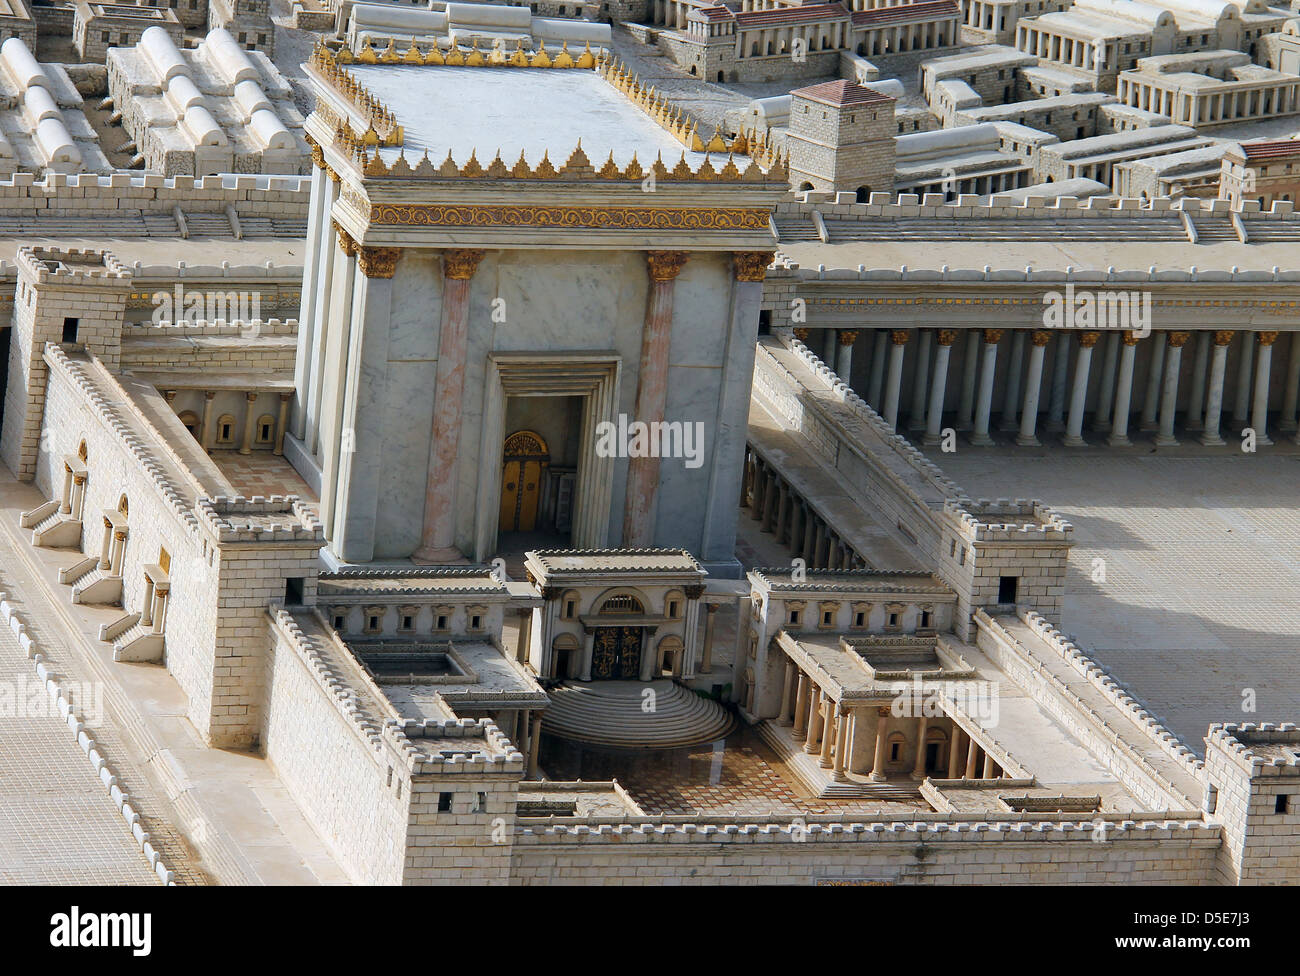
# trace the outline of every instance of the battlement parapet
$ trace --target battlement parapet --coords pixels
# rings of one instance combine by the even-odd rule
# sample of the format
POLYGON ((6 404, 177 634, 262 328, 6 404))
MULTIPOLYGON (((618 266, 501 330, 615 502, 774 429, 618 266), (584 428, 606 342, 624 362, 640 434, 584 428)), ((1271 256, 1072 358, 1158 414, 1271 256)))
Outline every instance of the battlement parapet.
POLYGON ((1039 500, 1011 499, 1000 498, 995 500, 981 499, 964 503, 950 499, 944 503, 944 512, 963 527, 966 536, 971 542, 986 543, 1020 543, 1036 541, 1049 541, 1068 542, 1073 529, 1072 525, 1039 500))
MULTIPOLYGON (((873 192, 866 203, 840 202, 828 191, 799 191, 777 205, 775 218, 807 216, 815 209, 825 218, 871 217, 889 219, 917 217, 963 219, 1025 218, 1029 217, 1083 219, 1163 216, 1176 222, 1181 220, 1180 212, 1225 215, 1232 211, 1229 200, 1192 197, 1143 199, 1120 197, 1029 196, 1021 200, 1011 196, 995 194, 987 198, 972 194, 962 194, 950 201, 941 193, 926 194, 873 192)), ((1277 200, 1266 212, 1257 200, 1246 200, 1237 212, 1243 219, 1266 220, 1299 220, 1292 201, 1277 200)))
POLYGON ((1300 727, 1293 723, 1217 723, 1210 726, 1206 739, 1207 747, 1215 747, 1230 756, 1237 765, 1251 776, 1300 776, 1300 727))
MULTIPOLYGON (((877 434, 889 444, 899 456, 931 482, 945 496, 968 502, 969 496, 936 465, 902 435, 894 432, 879 414, 797 337, 789 337, 782 340, 803 362, 821 382, 826 390, 831 393, 860 419, 874 429, 877 434)), ((897 484, 898 490, 914 495, 914 489, 899 480, 897 484)), ((790 383, 799 384, 798 378, 790 376, 790 383)), ((781 367, 768 357, 767 364, 781 367)))
POLYGON ((95 384, 58 344, 46 343, 44 360, 50 368, 79 390, 85 402, 98 416, 102 424, 117 436, 142 470, 155 485, 165 502, 188 528, 197 528, 199 523, 195 513, 154 456, 154 445, 145 443, 117 413, 95 384))
POLYGON ((98 287, 115 284, 128 284, 133 275, 110 251, 88 248, 62 248, 24 245, 19 247, 16 258, 19 269, 40 284, 58 284, 63 285, 92 284, 98 287))
POLYGON ((239 543, 278 543, 289 542, 322 545, 324 541, 323 527, 314 513, 296 495, 274 496, 221 496, 199 498, 195 507, 203 522, 222 544, 239 543))
POLYGON ((515 842, 538 844, 609 843, 761 845, 795 843, 882 843, 1083 842, 1094 843, 1100 824, 1108 842, 1182 841, 1217 846, 1221 841, 1221 827, 1195 819, 1173 819, 1162 816, 1158 819, 1104 819, 1060 821, 880 822, 817 822, 803 819, 781 822, 703 822, 669 823, 657 818, 616 821, 569 818, 571 822, 531 823, 526 819, 516 823, 515 842))
MULTIPOLYGON (((1123 688, 1072 640, 1035 611, 1025 611, 1020 618, 1056 653, 1135 722, 1144 729, 1165 754, 1178 763, 1190 774, 1199 778, 1205 764, 1171 732, 1158 717, 1154 715, 1123 688)), ((997 625, 990 617, 989 624, 997 625)))
POLYGON ((524 757, 491 719, 386 719, 381 730, 383 737, 406 758, 408 769, 412 775, 485 774, 524 774, 524 757))

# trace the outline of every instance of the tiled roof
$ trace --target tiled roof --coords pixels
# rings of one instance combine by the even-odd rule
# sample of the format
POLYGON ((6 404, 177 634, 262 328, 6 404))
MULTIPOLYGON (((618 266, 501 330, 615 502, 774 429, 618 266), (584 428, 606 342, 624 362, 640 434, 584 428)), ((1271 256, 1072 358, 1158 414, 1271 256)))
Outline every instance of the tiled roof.
POLYGON ((693 9, 690 14, 708 22, 719 22, 732 19, 734 15, 730 9, 724 6, 716 5, 693 9))
POLYGON ((913 3, 853 12, 852 23, 855 28, 885 26, 898 23, 921 22, 960 16, 960 7, 957 0, 929 0, 929 2, 913 3))
POLYGON ((849 17, 849 11, 840 3, 824 3, 772 10, 738 12, 734 14, 738 28, 760 28, 796 25, 815 22, 828 22, 842 20, 849 17))
POLYGON ((792 95, 834 106, 842 106, 895 101, 892 97, 874 89, 841 79, 823 83, 793 91, 792 95))
POLYGON ((1254 161, 1300 155, 1300 140, 1271 140, 1245 143, 1241 143, 1242 152, 1247 160, 1254 161))

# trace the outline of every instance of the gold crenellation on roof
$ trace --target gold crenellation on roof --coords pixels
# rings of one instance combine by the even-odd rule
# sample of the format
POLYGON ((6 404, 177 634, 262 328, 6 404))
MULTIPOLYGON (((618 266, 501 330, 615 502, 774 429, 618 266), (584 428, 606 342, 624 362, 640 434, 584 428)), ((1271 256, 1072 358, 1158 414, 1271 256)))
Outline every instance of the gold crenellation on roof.
POLYGON ((436 44, 423 54, 415 43, 400 53, 392 40, 382 52, 375 52, 367 38, 356 56, 345 46, 336 53, 321 44, 314 49, 310 62, 322 78, 368 118, 370 128, 358 135, 346 118, 340 118, 323 105, 316 112, 334 129, 334 145, 342 147, 366 177, 397 178, 560 180, 597 179, 615 181, 641 181, 648 176, 668 182, 720 181, 758 184, 788 179, 788 161, 760 136, 741 135, 729 142, 717 129, 706 142, 700 136, 698 122, 638 79, 634 73, 604 52, 595 57, 588 46, 576 60, 564 45, 559 55, 551 58, 543 44, 529 57, 521 43, 508 59, 498 46, 485 58, 475 41, 467 53, 455 45, 444 54, 436 44), (621 169, 611 154, 599 169, 594 169, 579 142, 564 165, 557 170, 545 152, 537 165, 530 166, 523 152, 511 167, 497 154, 485 169, 474 151, 464 165, 458 165, 449 153, 441 165, 435 165, 426 154, 413 166, 403 151, 391 165, 382 158, 379 147, 401 147, 405 136, 393 113, 360 84, 342 64, 370 64, 478 66, 593 69, 692 152, 729 155, 721 171, 706 157, 697 169, 691 169, 684 150, 672 169, 665 165, 661 155, 648 168, 635 156, 621 169), (735 164, 735 155, 750 157, 744 170, 735 164))

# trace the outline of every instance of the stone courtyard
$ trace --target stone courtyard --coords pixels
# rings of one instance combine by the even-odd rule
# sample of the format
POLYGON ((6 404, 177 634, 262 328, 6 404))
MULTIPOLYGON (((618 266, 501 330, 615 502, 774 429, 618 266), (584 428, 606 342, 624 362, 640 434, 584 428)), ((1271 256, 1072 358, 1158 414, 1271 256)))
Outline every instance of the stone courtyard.
POLYGON ((1295 484, 1300 472, 1300 451, 1288 446, 1265 455, 1246 455, 1226 449, 1208 457, 1203 449, 1154 449, 1146 445, 1122 453, 1097 449, 1026 453, 1021 449, 960 450, 954 454, 930 453, 951 477, 974 495, 1005 492, 1010 484, 1026 495, 1048 498, 1074 524, 1076 544, 1071 551, 1061 629, 1087 647, 1197 753, 1203 753, 1205 728, 1212 722, 1282 720, 1300 699, 1300 630, 1300 515, 1295 506, 1295 484), (1093 581, 1097 559, 1104 560, 1104 581, 1093 581), (1250 689, 1254 691, 1257 711, 1242 708, 1250 689))

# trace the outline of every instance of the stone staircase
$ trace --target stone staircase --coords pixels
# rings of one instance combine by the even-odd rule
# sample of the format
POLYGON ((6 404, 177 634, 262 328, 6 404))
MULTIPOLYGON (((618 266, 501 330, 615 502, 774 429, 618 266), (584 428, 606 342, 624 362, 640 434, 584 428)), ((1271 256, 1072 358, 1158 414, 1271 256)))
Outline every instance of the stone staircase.
POLYGON ((97 564, 72 584, 72 600, 73 604, 92 605, 121 605, 122 595, 122 576, 112 575, 109 570, 101 569, 97 564))
POLYGON ((46 517, 33 526, 33 535, 32 540, 34 546, 52 548, 66 548, 79 546, 82 532, 82 522, 56 510, 54 513, 46 517))
POLYGON ((732 732, 738 725, 733 714, 721 705, 669 680, 656 680, 650 682, 624 681, 565 682, 549 692, 551 703, 544 714, 543 732, 562 739, 606 747, 630 749, 674 749, 720 740, 732 732), (653 701, 653 711, 642 710, 645 701, 653 701), (653 691, 653 699, 647 696, 647 691, 653 691))
POLYGON ((135 662, 162 663, 164 654, 164 635, 155 633, 152 627, 142 625, 137 622, 118 637, 113 644, 113 661, 118 662, 135 662))
POLYGON ((780 758, 786 768, 805 788, 821 799, 859 799, 903 802, 921 799, 919 786, 901 782, 872 783, 855 781, 834 782, 831 769, 823 769, 819 764, 819 757, 804 752, 800 745, 791 739, 787 730, 775 728, 770 721, 762 721, 756 727, 758 733, 780 758))

